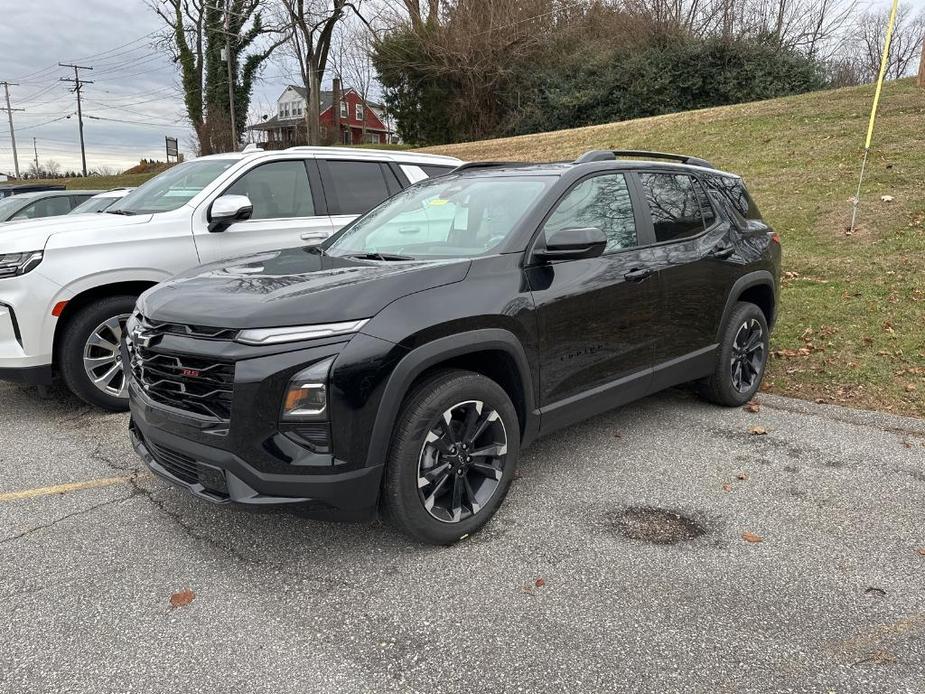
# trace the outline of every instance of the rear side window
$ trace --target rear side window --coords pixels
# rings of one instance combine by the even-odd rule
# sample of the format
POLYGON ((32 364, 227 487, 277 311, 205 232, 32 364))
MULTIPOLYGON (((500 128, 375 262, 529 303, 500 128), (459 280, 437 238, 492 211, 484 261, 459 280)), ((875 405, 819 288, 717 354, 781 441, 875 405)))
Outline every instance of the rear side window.
POLYGON ((225 194, 246 195, 250 200, 253 206, 252 220, 306 217, 314 216, 314 206, 305 165, 301 159, 267 163, 256 167, 247 172, 228 189, 225 194))
POLYGON ((334 192, 332 197, 337 200, 338 208, 333 214, 356 215, 367 212, 390 196, 386 180, 381 165, 377 162, 346 161, 330 160, 326 162, 329 175, 326 187, 330 186, 334 192))
POLYGON ((660 173, 639 173, 651 215, 657 242, 663 242, 681 239, 698 235, 706 229, 700 200, 695 186, 697 182, 688 175, 660 173))
POLYGON ((736 212, 746 219, 761 220, 761 214, 746 188, 742 179, 730 176, 713 175, 708 178, 710 185, 722 194, 725 199, 731 204, 736 212))
POLYGON ((594 227, 603 230, 608 240, 605 253, 633 247, 637 245, 637 236, 634 215, 627 183, 624 174, 605 174, 586 179, 573 187, 561 201, 544 226, 544 233, 547 239, 554 233, 565 229, 594 227))
POLYGON ((432 178, 448 174, 456 168, 451 166, 428 165, 418 164, 419 168, 425 172, 429 178, 432 178))

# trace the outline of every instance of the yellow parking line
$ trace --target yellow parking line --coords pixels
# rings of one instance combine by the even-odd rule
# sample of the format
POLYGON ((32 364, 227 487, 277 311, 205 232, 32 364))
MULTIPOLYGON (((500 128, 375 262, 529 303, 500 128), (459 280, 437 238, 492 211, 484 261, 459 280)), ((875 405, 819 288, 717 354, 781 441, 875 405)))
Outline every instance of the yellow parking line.
POLYGON ((13 492, 0 492, 0 502, 11 501, 48 495, 63 494, 68 492, 110 486, 127 482, 132 477, 126 476, 122 476, 77 482, 45 487, 36 488, 13 492))

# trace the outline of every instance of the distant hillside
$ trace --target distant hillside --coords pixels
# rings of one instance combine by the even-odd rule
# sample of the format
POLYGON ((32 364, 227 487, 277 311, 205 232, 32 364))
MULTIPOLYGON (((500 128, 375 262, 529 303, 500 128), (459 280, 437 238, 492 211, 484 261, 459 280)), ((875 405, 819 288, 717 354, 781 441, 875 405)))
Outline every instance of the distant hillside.
POLYGON ((426 151, 473 160, 489 159, 535 161, 573 158, 589 148, 645 149, 688 153, 707 158, 717 166, 744 175, 765 217, 782 233, 786 273, 780 321, 772 344, 777 353, 766 383, 768 390, 796 396, 925 416, 925 92, 908 79, 885 84, 860 215, 861 230, 851 236, 844 235, 850 212, 849 198, 855 193, 873 87, 865 86, 555 132, 430 148, 426 151))

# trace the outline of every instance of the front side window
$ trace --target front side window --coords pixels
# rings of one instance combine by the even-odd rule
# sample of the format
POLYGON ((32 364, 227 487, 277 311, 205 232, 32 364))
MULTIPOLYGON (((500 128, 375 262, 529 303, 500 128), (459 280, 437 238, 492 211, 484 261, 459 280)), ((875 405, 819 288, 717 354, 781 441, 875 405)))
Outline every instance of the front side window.
POLYGON ((371 209, 389 197, 389 191, 380 164, 376 162, 344 161, 331 160, 327 162, 330 179, 330 184, 335 192, 339 205, 338 214, 351 215, 361 214, 371 209))
POLYGON ((302 160, 291 160, 272 162, 258 166, 243 174, 224 194, 244 195, 249 198, 253 206, 252 220, 309 217, 314 215, 314 206, 305 165, 302 160))
POLYGON ((700 202, 695 187, 695 182, 689 175, 660 173, 639 173, 651 215, 657 242, 677 240, 698 235, 706 229, 700 202))
POLYGON ((517 230, 518 224, 556 179, 547 176, 471 177, 449 176, 426 180, 398 194, 332 238, 325 249, 329 255, 379 254, 403 256, 407 258, 459 258, 486 255, 498 248, 517 230))
POLYGON ((12 219, 36 219, 67 214, 71 208, 70 198, 67 196, 56 196, 36 201, 29 205, 12 217, 12 219))
POLYGON ((637 245, 637 235, 634 215, 629 189, 623 173, 594 176, 579 183, 561 201, 544 226, 544 233, 547 240, 554 233, 565 229, 594 227, 603 230, 608 240, 605 253, 633 247, 637 245))
POLYGON ((196 160, 176 165, 138 187, 108 209, 107 213, 128 214, 150 214, 171 211, 182 207, 229 168, 240 160, 233 158, 217 158, 196 160))

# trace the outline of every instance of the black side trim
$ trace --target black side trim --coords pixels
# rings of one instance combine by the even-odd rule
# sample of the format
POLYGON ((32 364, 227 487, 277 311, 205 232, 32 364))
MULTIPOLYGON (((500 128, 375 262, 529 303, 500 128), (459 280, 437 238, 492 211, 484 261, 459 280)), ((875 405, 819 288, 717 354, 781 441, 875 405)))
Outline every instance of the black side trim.
POLYGON ((0 368, 0 380, 7 381, 24 385, 41 385, 45 386, 54 384, 53 366, 49 365, 19 368, 0 368))
POLYGON ((778 298, 777 288, 772 273, 766 270, 757 270, 742 276, 734 283, 728 294, 722 317, 717 330, 717 340, 719 340, 729 315, 739 296, 747 289, 754 286, 765 285, 770 288, 774 297, 774 304, 771 323, 769 327, 773 327, 773 319, 776 319, 778 298))
POLYGON ((537 435, 539 428, 538 412, 535 408, 533 381, 525 351, 514 334, 504 329, 482 329, 436 339, 413 350, 398 363, 390 376, 381 399, 381 405, 374 424, 366 461, 367 467, 385 464, 394 425, 404 398, 415 378, 428 368, 448 359, 469 353, 486 350, 503 350, 513 358, 517 367, 524 391, 526 421, 524 425, 523 445, 527 445, 537 435))
POLYGON ((679 384, 688 382, 709 376, 715 368, 716 351, 720 345, 714 344, 663 363, 653 369, 653 379, 650 392, 656 392, 679 384))

